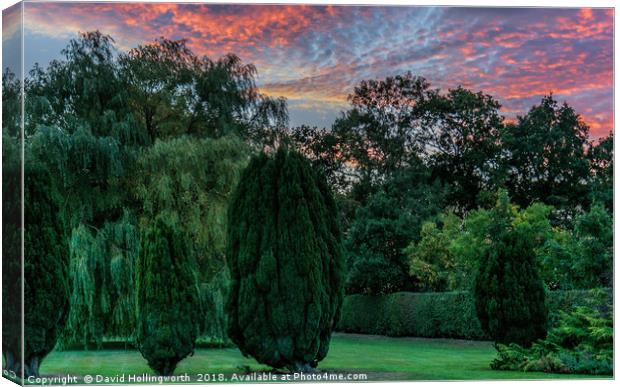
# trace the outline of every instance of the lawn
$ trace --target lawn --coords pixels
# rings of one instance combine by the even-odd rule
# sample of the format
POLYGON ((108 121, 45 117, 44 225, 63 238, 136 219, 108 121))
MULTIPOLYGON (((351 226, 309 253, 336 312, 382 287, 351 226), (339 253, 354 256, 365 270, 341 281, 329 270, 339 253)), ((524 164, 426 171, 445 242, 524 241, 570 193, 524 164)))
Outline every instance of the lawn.
MULTIPOLYGON (((318 369, 331 373, 359 373, 367 375, 367 380, 467 380, 516 379, 583 378, 592 377, 587 375, 567 375, 523 372, 497 371, 490 369, 489 364, 494 356, 494 350, 490 342, 441 339, 401 338, 366 335, 336 334, 333 339, 330 351, 326 359, 320 363, 318 369)), ((71 374, 72 375, 100 375, 107 376, 152 374, 146 363, 137 351, 129 350, 102 350, 100 351, 55 351, 42 363, 41 372, 43 376, 71 374)), ((189 374, 192 382, 197 382, 197 374, 207 374, 216 379, 220 373, 228 380, 235 374, 245 376, 252 376, 254 372, 268 371, 269 367, 260 365, 252 359, 244 358, 236 348, 223 349, 197 349, 195 354, 180 363, 175 374, 189 374)))

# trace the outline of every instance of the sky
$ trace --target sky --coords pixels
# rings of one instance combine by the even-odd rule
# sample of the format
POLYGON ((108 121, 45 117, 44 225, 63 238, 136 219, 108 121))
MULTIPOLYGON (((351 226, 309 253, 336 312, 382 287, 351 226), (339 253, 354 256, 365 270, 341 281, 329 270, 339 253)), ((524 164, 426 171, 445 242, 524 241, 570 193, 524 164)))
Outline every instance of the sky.
MULTIPOLYGON (((36 62, 46 66, 51 59, 60 58, 60 50, 80 31, 99 30, 113 37, 119 49, 126 50, 162 36, 172 39, 186 39, 194 52, 215 59, 227 53, 234 53, 247 63, 252 63, 258 68, 258 85, 263 93, 287 98, 291 126, 306 124, 327 128, 348 107, 347 96, 362 79, 380 79, 408 71, 428 79, 434 88, 445 90, 462 86, 494 96, 502 105, 502 112, 509 120, 524 114, 545 95, 552 92, 558 100, 574 107, 591 129, 591 137, 597 138, 613 131, 613 9, 563 8, 494 8, 268 5, 217 5, 165 3, 33 3, 24 5, 24 62, 27 71, 36 62)), ((20 31, 15 9, 3 13, 3 67, 19 64, 10 50, 19 49, 20 31)))

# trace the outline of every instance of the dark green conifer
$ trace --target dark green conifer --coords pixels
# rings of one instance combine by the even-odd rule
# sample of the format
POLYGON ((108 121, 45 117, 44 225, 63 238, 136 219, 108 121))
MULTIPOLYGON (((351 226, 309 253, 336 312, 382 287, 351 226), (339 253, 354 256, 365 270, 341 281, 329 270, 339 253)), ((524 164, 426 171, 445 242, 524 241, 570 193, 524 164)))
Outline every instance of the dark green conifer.
POLYGON ((6 368, 14 372, 20 378, 23 366, 24 377, 38 376, 41 362, 54 348, 59 334, 64 327, 68 315, 70 291, 68 268, 69 255, 68 249, 59 219, 59 210, 51 192, 50 174, 30 162, 25 165, 23 186, 24 202, 24 252, 23 263, 24 285, 24 326, 21 320, 21 246, 20 242, 21 220, 20 173, 16 164, 6 165, 3 174, 6 195, 3 202, 5 220, 3 224, 4 239, 3 254, 4 285, 3 294, 4 312, 10 314, 3 317, 3 350, 6 368), (23 328, 24 338, 23 360, 21 354, 21 334, 23 328))
POLYGON ((531 238, 527 236, 525 230, 507 227, 503 230, 496 230, 499 234, 492 236, 493 244, 487 251, 481 261, 475 287, 475 298, 477 314, 483 328, 496 343, 506 344, 514 343, 524 346, 529 346, 536 340, 545 338, 547 330, 547 318, 548 312, 545 302, 545 291, 536 266, 535 255, 531 238))
POLYGON ((325 180, 313 171, 308 161, 298 153, 281 148, 273 158, 263 154, 253 158, 243 174, 232 200, 229 211, 227 260, 230 266, 232 284, 227 310, 229 317, 229 336, 239 347, 244 355, 253 357, 258 361, 276 368, 286 368, 292 371, 310 371, 327 355, 332 331, 339 317, 343 296, 343 260, 336 205, 325 180))
POLYGON ((137 347, 152 369, 159 375, 172 375, 179 361, 193 353, 200 329, 201 313, 201 305, 196 275, 192 268, 196 266, 190 261, 184 239, 173 227, 165 223, 161 218, 157 218, 153 226, 146 229, 141 239, 141 249, 136 268, 136 318, 137 324, 136 335, 137 347))

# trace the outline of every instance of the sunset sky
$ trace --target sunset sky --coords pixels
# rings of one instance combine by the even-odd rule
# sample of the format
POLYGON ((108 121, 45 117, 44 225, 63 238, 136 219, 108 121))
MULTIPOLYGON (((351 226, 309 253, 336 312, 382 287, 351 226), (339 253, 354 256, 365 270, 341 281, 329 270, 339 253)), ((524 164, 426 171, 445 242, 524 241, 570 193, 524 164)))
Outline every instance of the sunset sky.
MULTIPOLYGON (((594 138, 613 130, 613 9, 473 8, 409 7, 224 5, 129 3, 26 3, 24 16, 25 64, 27 70, 35 61, 45 65, 52 59, 60 57, 60 51, 77 32, 97 29, 112 36, 120 49, 127 49, 161 36, 176 39, 185 38, 196 53, 214 58, 232 52, 258 67, 260 89, 268 94, 287 97, 292 125, 307 124, 328 127, 347 105, 346 96, 360 80, 399 74, 409 70, 430 80, 433 86, 444 90, 461 85, 493 95, 503 104, 502 111, 509 119, 524 113, 546 93, 553 92, 559 100, 566 101, 576 109, 590 126, 594 138)), ((4 66, 12 64, 10 51, 19 45, 19 31, 10 10, 3 13, 3 46, 4 66)))

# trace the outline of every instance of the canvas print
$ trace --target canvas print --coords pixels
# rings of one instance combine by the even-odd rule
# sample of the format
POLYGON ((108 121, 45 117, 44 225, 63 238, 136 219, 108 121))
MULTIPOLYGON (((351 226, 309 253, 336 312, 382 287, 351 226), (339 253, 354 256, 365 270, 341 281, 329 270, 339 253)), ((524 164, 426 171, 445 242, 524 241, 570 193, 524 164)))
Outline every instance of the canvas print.
POLYGON ((613 379, 613 302, 614 8, 605 8, 424 6, 23 1, 2 11, 2 360, 4 378, 20 384, 236 383, 589 379, 613 379))

